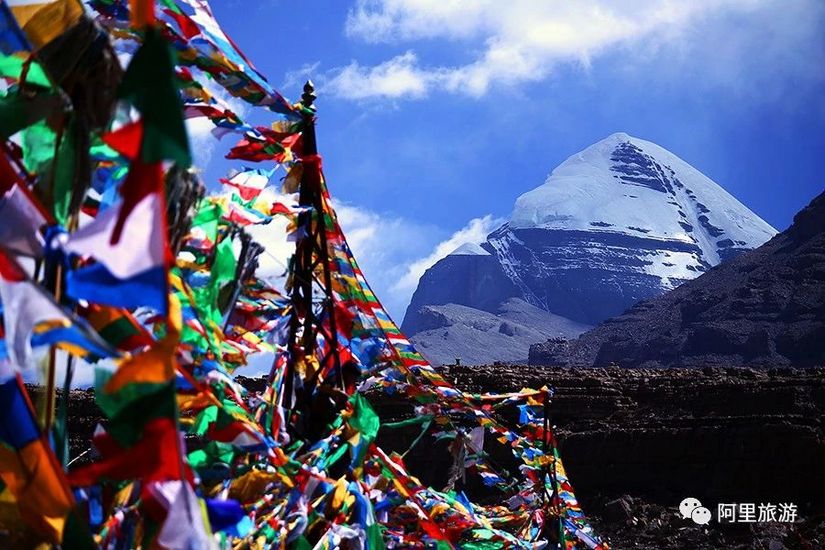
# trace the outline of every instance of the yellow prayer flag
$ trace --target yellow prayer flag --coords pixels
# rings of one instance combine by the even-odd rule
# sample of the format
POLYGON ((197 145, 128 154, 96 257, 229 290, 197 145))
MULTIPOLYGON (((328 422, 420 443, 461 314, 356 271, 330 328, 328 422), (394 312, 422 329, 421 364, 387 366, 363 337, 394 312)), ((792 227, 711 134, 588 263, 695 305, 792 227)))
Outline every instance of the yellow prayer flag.
POLYGON ((161 340, 152 345, 149 349, 123 362, 106 385, 104 389, 106 393, 114 393, 131 383, 164 383, 170 381, 175 375, 177 365, 175 355, 182 325, 182 316, 180 302, 174 295, 170 295, 167 329, 167 335, 161 340))
POLYGON ((66 519, 73 506, 73 500, 64 476, 51 450, 41 438, 31 442, 18 451, 0 445, 0 478, 14 496, 18 504, 20 516, 33 530, 50 541, 60 544, 66 519))
POLYGON ((112 377, 107 383, 104 389, 106 393, 114 393, 131 383, 164 383, 170 381, 174 377, 176 368, 175 351, 177 340, 168 336, 161 341, 156 343, 146 351, 134 356, 122 363, 112 377))
POLYGON ((348 494, 348 483, 345 477, 341 477, 336 481, 330 505, 331 510, 338 511, 344 502, 348 494))
POLYGON ((33 46, 38 49, 44 46, 62 34, 77 22, 83 14, 84 10, 79 0, 58 0, 49 2, 40 0, 7 0, 9 6, 19 25, 25 33, 33 46))

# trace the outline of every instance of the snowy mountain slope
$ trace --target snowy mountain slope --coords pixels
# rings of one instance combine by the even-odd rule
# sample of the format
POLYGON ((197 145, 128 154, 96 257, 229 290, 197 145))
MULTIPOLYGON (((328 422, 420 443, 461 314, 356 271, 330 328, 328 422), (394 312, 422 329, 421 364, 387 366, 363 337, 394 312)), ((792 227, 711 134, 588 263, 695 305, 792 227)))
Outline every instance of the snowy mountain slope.
MULTIPOLYGON (((619 132, 568 158, 551 173, 544 184, 518 197, 508 222, 490 234, 485 243, 463 245, 425 272, 407 310, 402 328, 409 336, 429 329, 430 312, 426 307, 456 304, 500 316, 499 306, 511 298, 520 298, 536 308, 579 323, 593 325, 623 312, 638 301, 655 297, 747 250, 758 247, 777 233, 774 229, 709 178, 673 154, 654 144, 619 132)), ((460 338, 469 334, 446 336, 443 330, 437 337, 442 347, 448 339, 461 348, 460 338)))
POLYGON ((451 251, 450 256, 489 256, 490 252, 487 251, 478 244, 468 242, 461 245, 452 252, 451 251))

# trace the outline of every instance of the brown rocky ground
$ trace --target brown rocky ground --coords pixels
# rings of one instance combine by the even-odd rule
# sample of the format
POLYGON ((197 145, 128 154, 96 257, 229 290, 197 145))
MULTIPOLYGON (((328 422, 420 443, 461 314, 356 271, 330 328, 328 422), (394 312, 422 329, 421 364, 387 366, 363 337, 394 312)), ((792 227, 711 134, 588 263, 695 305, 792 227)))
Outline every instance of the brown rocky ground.
MULTIPOLYGON (((564 462, 583 507, 601 535, 609 539, 614 548, 687 549, 819 549, 825 545, 825 369, 618 369, 581 369, 493 365, 480 367, 443 367, 443 373, 464 390, 503 392, 548 384, 556 389, 551 412, 564 462), (676 506, 685 496, 697 497, 715 513, 717 503, 762 502, 792 502, 799 506, 800 521, 793 524, 750 524, 698 526, 679 517, 676 506)), ((446 449, 426 436, 407 456, 407 463, 425 483, 442 484, 451 461, 446 449)), ((75 391, 69 409, 72 457, 84 452, 98 418, 92 392, 75 391)), ((371 397, 384 421, 409 418, 411 406, 375 394, 371 397)), ((380 444, 390 449, 405 451, 419 431, 382 433, 380 444)), ((495 500, 496 495, 468 482, 467 492, 482 500, 495 500)), ((509 459, 507 451, 492 449, 493 458, 503 464, 509 459)), ((257 381, 247 380, 253 390, 257 381)))

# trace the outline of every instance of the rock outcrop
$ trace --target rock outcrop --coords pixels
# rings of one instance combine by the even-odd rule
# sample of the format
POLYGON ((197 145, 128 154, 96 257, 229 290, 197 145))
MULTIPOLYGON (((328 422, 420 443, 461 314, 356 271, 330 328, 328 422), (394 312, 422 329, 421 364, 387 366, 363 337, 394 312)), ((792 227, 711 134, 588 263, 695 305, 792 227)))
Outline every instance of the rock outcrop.
POLYGON ((420 353, 436 365, 453 363, 459 361, 464 364, 485 364, 491 355, 499 362, 525 362, 530 345, 538 340, 550 338, 560 339, 573 338, 591 327, 550 313, 517 298, 510 298, 499 304, 491 313, 466 306, 452 304, 424 306, 418 310, 417 323, 420 328, 411 339, 420 353))

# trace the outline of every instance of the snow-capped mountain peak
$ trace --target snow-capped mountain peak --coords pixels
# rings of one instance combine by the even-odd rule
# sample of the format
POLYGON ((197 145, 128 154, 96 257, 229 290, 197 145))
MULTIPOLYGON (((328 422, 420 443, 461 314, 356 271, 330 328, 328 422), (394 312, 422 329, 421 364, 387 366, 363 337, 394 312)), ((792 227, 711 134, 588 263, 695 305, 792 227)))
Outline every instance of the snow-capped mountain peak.
MULTIPOLYGON (((565 326, 575 333, 583 324, 594 325, 619 314, 641 300, 658 296, 741 252, 760 246, 777 232, 725 190, 682 159, 651 142, 618 132, 573 155, 553 170, 543 184, 518 198, 509 221, 489 235, 485 244, 464 244, 425 272, 413 297, 401 328, 435 360, 453 360, 443 353, 457 351, 480 334, 490 341, 492 331, 498 339, 519 347, 518 334, 528 335, 502 312, 510 310, 504 304, 519 304, 518 311, 537 309, 556 316, 541 322, 559 328, 562 317, 578 324, 565 326), (500 318, 500 326, 491 323, 491 318, 500 318)), ((511 360, 513 354, 502 343, 475 352, 491 360, 511 360)), ((528 325, 535 324, 538 318, 532 317, 528 325)))
POLYGON ((656 144, 621 133, 616 133, 570 157, 553 171, 543 185, 522 195, 517 200, 508 225, 514 229, 536 228, 571 231, 603 232, 693 244, 701 249, 704 262, 715 265, 738 250, 759 246, 776 233, 774 229, 717 184, 683 160, 656 144))

